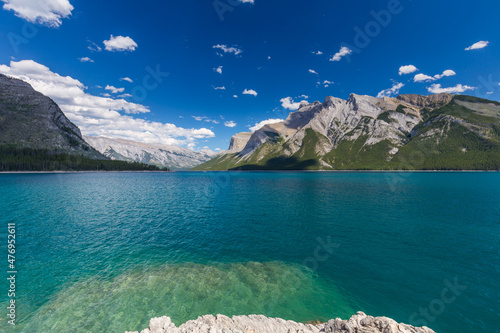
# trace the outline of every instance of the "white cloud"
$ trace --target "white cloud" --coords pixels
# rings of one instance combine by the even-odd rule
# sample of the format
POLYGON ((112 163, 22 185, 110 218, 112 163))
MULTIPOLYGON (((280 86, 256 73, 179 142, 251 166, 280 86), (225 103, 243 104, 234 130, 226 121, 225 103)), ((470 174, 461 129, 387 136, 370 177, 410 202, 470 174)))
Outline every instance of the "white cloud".
POLYGON ((267 56, 269 57, 266 59, 270 60, 271 58, 271 56, 267 56))
POLYGON ((233 95, 233 98, 238 98, 238 95, 233 95))
POLYGON ((303 94, 303 95, 298 96, 298 98, 306 99, 310 97, 308 96, 303 94))
POLYGON ((428 75, 424 74, 419 74, 415 75, 414 80, 414 82, 429 82, 438 80, 444 77, 447 77, 456 75, 456 73, 452 70, 448 70, 450 69, 443 71, 443 73, 441 74, 437 74, 432 77, 428 75))
POLYGON ((410 74, 419 70, 413 65, 404 65, 406 66, 401 66, 399 69, 399 75, 403 75, 410 74))
POLYGON ((432 84, 431 86, 427 88, 428 91, 434 94, 443 93, 460 93, 464 92, 468 90, 472 90, 476 89, 476 87, 466 86, 468 85, 457 84, 457 85, 453 87, 443 88, 442 89, 441 84, 432 84))
POLYGON ((324 79, 323 83, 322 83, 324 87, 330 87, 328 86, 335 83, 333 81, 325 80, 324 79))
POLYGON ((83 57, 78 59, 80 60, 78 61, 83 62, 89 62, 93 63, 95 61, 88 57, 83 57))
POLYGON ((69 17, 74 8, 68 0, 1 0, 6 4, 2 5, 4 10, 10 10, 14 11, 15 15, 28 21, 34 23, 39 23, 51 27, 59 27, 62 23, 61 19, 69 17))
POLYGON ((120 81, 126 81, 130 83, 133 83, 133 80, 131 78, 127 77, 122 77, 124 78, 120 78, 120 81))
POLYGON ((299 109, 301 103, 304 102, 308 102, 304 100, 303 100, 299 102, 294 102, 293 98, 291 97, 287 97, 280 99, 281 104, 283 108, 291 110, 295 110, 299 109))
POLYGON ((444 70, 442 74, 438 74, 433 77, 437 80, 442 78, 443 77, 447 77, 456 75, 456 73, 452 70, 444 70))
POLYGON ((319 75, 315 70, 311 69, 309 69, 308 72, 312 74, 319 75))
POLYGON ((249 127, 249 128, 252 132, 256 131, 264 126, 268 124, 271 124, 280 122, 285 121, 282 119, 267 119, 255 124, 253 127, 249 127))
POLYGON ((242 3, 247 3, 254 4, 254 0, 237 0, 242 3))
POLYGON ((136 42, 131 38, 127 36, 126 37, 122 36, 116 36, 111 35, 109 40, 107 40, 103 41, 106 50, 109 51, 134 51, 138 46, 136 42))
POLYGON ((257 92, 255 90, 251 89, 246 89, 241 93, 243 94, 257 96, 257 92))
POLYGON ((234 46, 233 47, 229 47, 226 45, 218 44, 213 46, 214 49, 219 49, 223 51, 225 53, 233 53, 234 55, 238 55, 242 53, 243 51, 240 49, 234 46))
POLYGON ((213 88, 216 90, 225 90, 226 89, 225 86, 217 87, 214 86, 213 88))
POLYGON ((210 123, 219 124, 219 121, 215 120, 212 119, 205 116, 192 116, 192 118, 198 121, 202 121, 210 123))
POLYGON ((391 88, 383 90, 382 91, 378 93, 377 98, 390 97, 398 94, 400 89, 405 85, 402 83, 394 82, 393 86, 391 88))
POLYGON ((120 98, 132 97, 132 95, 127 93, 123 94, 116 96, 120 98))
POLYGON ((425 74, 416 74, 414 77, 414 82, 418 82, 433 81, 435 80, 435 78, 425 74))
POLYGON ((222 72, 223 66, 220 66, 216 68, 213 68, 213 70, 220 74, 222 74, 222 72))
POLYGON ((107 97, 111 97, 112 95, 108 93, 101 93, 102 96, 107 97))
POLYGON ((227 121, 223 124, 227 127, 233 128, 233 127, 237 126, 237 123, 233 121, 227 121))
POLYGON ((89 44, 87 48, 92 51, 97 52, 101 52, 102 50, 102 48, 98 45, 95 43, 89 40, 88 41, 89 44))
POLYGON ((312 51, 313 54, 318 55, 323 55, 323 52, 321 51, 312 51))
POLYGON ((489 41, 479 41, 470 46, 464 49, 467 50, 472 50, 485 48, 489 43, 489 41))
POLYGON ((222 149, 218 148, 215 148, 214 151, 220 151, 222 149))
POLYGON ((123 99, 106 98, 89 94, 85 92, 86 87, 80 81, 68 76, 62 76, 53 72, 47 67, 32 60, 24 60, 17 62, 11 61, 9 65, 0 65, 0 72, 23 80, 32 85, 34 89, 52 98, 61 108, 67 117, 80 128, 83 134, 88 135, 127 139, 142 142, 159 142, 165 144, 186 145, 197 140, 216 136, 211 130, 206 128, 192 129, 185 129, 169 123, 156 122, 133 117, 132 114, 144 114, 150 112, 149 108, 143 105, 129 102, 123 99))
POLYGON ((105 88, 105 90, 109 90, 110 91, 114 94, 120 93, 124 92, 124 88, 117 88, 113 86, 107 85, 105 88))
POLYGON ((343 57, 352 53, 352 50, 345 46, 340 48, 339 52, 336 53, 333 57, 328 60, 332 61, 340 61, 342 57, 343 57))

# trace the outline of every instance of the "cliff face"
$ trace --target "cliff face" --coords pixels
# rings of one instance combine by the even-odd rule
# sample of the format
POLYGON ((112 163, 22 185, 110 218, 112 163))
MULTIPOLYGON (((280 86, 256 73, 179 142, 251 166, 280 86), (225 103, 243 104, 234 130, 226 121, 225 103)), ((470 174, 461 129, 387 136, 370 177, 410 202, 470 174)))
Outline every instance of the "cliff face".
POLYGON ((244 133, 234 136, 229 150, 197 168, 197 170, 258 169, 302 169, 325 170, 370 169, 500 169, 500 103, 468 96, 456 96, 449 94, 440 94, 427 96, 415 95, 401 95, 396 98, 379 98, 351 94, 348 100, 327 96, 323 103, 302 104, 298 110, 290 114, 285 121, 267 125, 252 133, 243 148, 243 139, 238 145, 234 144, 244 133), (423 160, 416 161, 415 155, 429 155, 423 160))
POLYGON ((231 138, 228 152, 239 152, 244 149, 253 133, 249 132, 242 132, 232 136, 231 138))
POLYGON ((93 149, 83 140, 80 130, 64 114, 54 101, 48 97, 36 91, 26 82, 0 74, 0 144, 11 145, 21 148, 46 149, 50 151, 82 155, 87 157, 105 159, 102 155, 93 149))
POLYGON ((149 327, 141 331, 141 333, 188 333, 192 332, 201 333, 221 332, 228 333, 318 333, 322 332, 329 333, 435 333, 434 331, 426 327, 419 328, 404 324, 399 323, 387 317, 376 317, 368 316, 362 312, 359 312, 348 320, 334 319, 322 324, 306 324, 289 321, 277 318, 268 318, 261 315, 239 316, 228 317, 223 315, 214 316, 210 315, 202 316, 195 320, 188 321, 177 328, 167 316, 151 319, 149 327))

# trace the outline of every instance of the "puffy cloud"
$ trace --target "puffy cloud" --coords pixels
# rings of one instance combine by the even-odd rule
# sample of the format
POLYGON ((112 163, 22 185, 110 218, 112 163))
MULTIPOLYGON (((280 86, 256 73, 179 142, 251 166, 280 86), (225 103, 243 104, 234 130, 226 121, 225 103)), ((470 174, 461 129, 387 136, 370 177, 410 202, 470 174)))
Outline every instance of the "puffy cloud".
POLYGON ((131 78, 127 77, 122 77, 124 78, 120 78, 120 81, 126 81, 130 83, 133 83, 133 80, 131 78))
POLYGON ((237 123, 233 121, 227 121, 223 124, 227 127, 233 128, 233 127, 237 126, 237 123))
POLYGON ((283 108, 291 110, 297 110, 302 102, 308 102, 304 100, 303 100, 299 102, 294 102, 293 98, 291 97, 287 97, 280 99, 281 104, 283 108))
POLYGON ((323 52, 321 51, 312 51, 313 54, 318 55, 323 55, 323 52))
POLYGON ((128 102, 123 99, 118 99, 96 96, 86 93, 84 84, 69 76, 62 76, 53 72, 47 67, 32 60, 25 60, 17 62, 11 61, 9 65, 0 65, 0 73, 8 75, 25 81, 32 85, 34 89, 52 98, 61 108, 67 117, 80 128, 83 134, 94 136, 104 136, 114 138, 120 138, 142 142, 159 142, 165 144, 186 145, 200 139, 214 137, 214 133, 207 128, 191 129, 182 128, 173 124, 157 122, 133 117, 132 115, 148 113, 149 109, 144 105, 128 102))
POLYGON ((281 122, 285 120, 281 119, 267 119, 255 124, 253 127, 249 127, 249 129, 253 132, 259 129, 268 124, 271 124, 281 122))
POLYGON ((238 98, 238 95, 233 95, 233 98, 238 98))
POLYGON ((251 89, 246 89, 241 93, 243 94, 257 96, 257 92, 255 90, 251 89))
POLYGON ((312 74, 319 75, 315 70, 311 69, 309 69, 308 72, 312 74))
POLYGON ((452 70, 444 70, 442 74, 438 74, 433 77, 437 80, 442 78, 443 77, 447 77, 456 75, 456 73, 452 70))
POLYGON ((414 76, 414 82, 418 82, 433 81, 435 80, 435 78, 425 74, 418 74, 414 76))
POLYGON ((214 49, 219 49, 223 51, 224 53, 228 53, 236 55, 242 54, 240 53, 244 52, 240 49, 234 46, 233 47, 229 47, 226 45, 220 44, 218 44, 213 46, 214 49))
POLYGON ((454 87, 442 88, 441 84, 432 84, 431 86, 426 89, 431 93, 435 94, 440 93, 460 93, 464 92, 468 90, 473 90, 477 88, 475 87, 468 86, 466 85, 458 84, 454 87))
POLYGON ((336 53, 333 57, 328 60, 332 61, 340 61, 342 58, 343 57, 352 53, 352 50, 345 46, 340 48, 339 52, 336 53))
POLYGON ((417 71, 418 69, 413 65, 404 65, 406 66, 401 66, 399 69, 399 75, 403 75, 410 74, 417 71))
POLYGON ((215 71, 220 74, 222 74, 222 72, 223 66, 219 66, 219 67, 212 69, 215 71))
POLYGON ((225 86, 217 87, 214 86, 213 88, 216 90, 225 90, 226 89, 225 86))
POLYGON ((105 88, 105 90, 109 90, 110 91, 114 94, 120 93, 124 92, 124 88, 117 88, 113 86, 107 85, 105 88))
POLYGON ((78 59, 80 60, 78 61, 83 62, 89 62, 93 63, 95 61, 88 57, 83 57, 78 59))
POLYGON ((443 73, 441 74, 437 74, 432 77, 428 75, 424 74, 419 74, 415 75, 414 80, 414 82, 429 82, 438 80, 444 77, 447 77, 456 75, 456 73, 452 70, 448 70, 450 69, 443 71, 443 73))
POLYGON ((109 51, 134 51, 138 46, 136 42, 131 38, 127 36, 126 37, 122 36, 116 36, 111 35, 109 40, 107 40, 103 41, 106 50, 109 51))
POLYGON ((242 3, 247 3, 254 4, 254 0, 237 0, 242 3))
POLYGON ((398 94, 400 89, 405 85, 402 83, 394 82, 393 86, 390 88, 383 90, 382 91, 378 93, 377 98, 390 97, 398 94))
POLYGON ((489 41, 479 41, 470 46, 464 49, 468 51, 470 50, 481 49, 487 47, 489 43, 489 41))
POLYGON ((15 15, 32 23, 39 23, 51 27, 59 27, 62 23, 61 19, 69 17, 74 8, 68 0, 1 0, 6 4, 2 5, 4 10, 10 10, 14 11, 15 15))

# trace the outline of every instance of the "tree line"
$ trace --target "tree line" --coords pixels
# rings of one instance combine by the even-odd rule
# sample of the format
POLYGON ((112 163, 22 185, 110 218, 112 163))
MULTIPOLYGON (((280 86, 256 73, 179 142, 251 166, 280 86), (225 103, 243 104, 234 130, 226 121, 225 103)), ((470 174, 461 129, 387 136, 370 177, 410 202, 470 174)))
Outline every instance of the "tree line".
POLYGON ((80 155, 61 152, 57 152, 45 149, 22 148, 10 145, 0 145, 0 171, 170 171, 167 167, 162 168, 158 166, 136 162, 131 162, 103 159, 93 159, 80 155))

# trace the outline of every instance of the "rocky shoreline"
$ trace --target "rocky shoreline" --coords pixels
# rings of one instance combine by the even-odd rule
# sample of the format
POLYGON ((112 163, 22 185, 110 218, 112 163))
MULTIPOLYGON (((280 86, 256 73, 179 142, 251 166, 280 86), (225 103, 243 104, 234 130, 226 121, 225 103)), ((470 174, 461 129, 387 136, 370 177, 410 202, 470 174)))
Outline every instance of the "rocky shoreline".
MULTIPOLYGON (((357 314, 352 316, 349 320, 335 319, 331 319, 327 323, 315 324, 306 324, 278 318, 269 318, 262 315, 234 316, 232 318, 222 315, 207 315, 199 317, 195 320, 191 320, 177 327, 172 322, 170 317, 165 316, 151 319, 148 328, 142 330, 141 333, 240 333, 318 333, 322 332, 329 333, 434 333, 436 332, 426 327, 415 327, 402 323, 398 323, 392 319, 385 317, 375 317, 369 316, 362 312, 357 312, 357 314)), ((140 333, 137 332, 124 332, 127 333, 140 333)))

